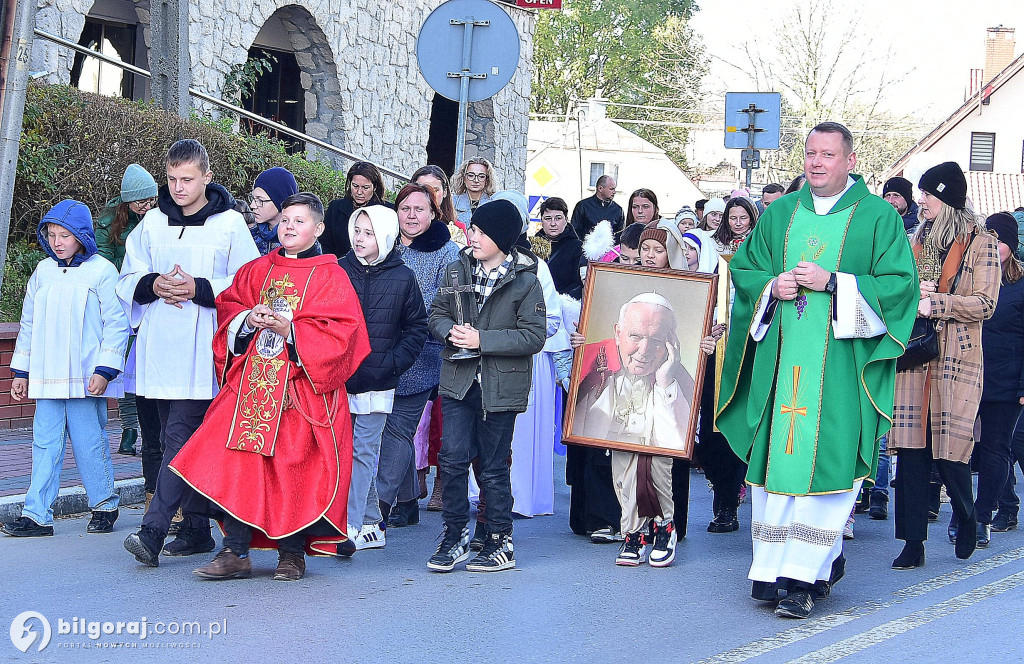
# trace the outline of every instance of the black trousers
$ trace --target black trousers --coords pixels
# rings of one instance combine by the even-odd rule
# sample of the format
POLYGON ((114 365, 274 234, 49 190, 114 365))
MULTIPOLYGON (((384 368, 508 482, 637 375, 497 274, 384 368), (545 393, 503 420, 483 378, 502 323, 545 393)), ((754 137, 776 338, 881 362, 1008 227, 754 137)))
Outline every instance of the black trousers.
POLYGON ((153 498, 149 509, 143 517, 142 525, 152 527, 165 536, 172 517, 181 505, 189 526, 198 529, 210 526, 207 518, 196 513, 207 513, 207 501, 193 491, 180 476, 169 469, 168 465, 201 424, 212 400, 155 400, 161 424, 161 440, 164 451, 153 498))
MULTIPOLYGON (((229 515, 225 514, 222 521, 225 533, 223 540, 223 546, 230 548, 237 556, 244 556, 248 554, 253 532, 251 527, 229 515)), ((304 530, 300 532, 277 540, 279 552, 303 553, 305 540, 304 530)))
POLYGON ((1018 464, 1024 473, 1024 410, 1018 418, 1011 440, 1011 464, 1008 470, 1008 477, 1003 491, 998 500, 998 510, 1015 516, 1019 509, 1020 500, 1015 491, 1016 479, 1013 463, 1018 464))
POLYGON ((566 469, 566 481, 570 488, 569 527, 575 534, 585 535, 609 526, 615 533, 620 529, 621 509, 614 490, 611 468, 611 458, 609 452, 604 449, 569 444, 567 448, 566 469))
POLYGON ((990 524, 1000 496, 1003 492, 1012 470, 1011 455, 1011 441, 1016 423, 1022 407, 1016 402, 983 402, 979 406, 979 414, 981 422, 981 434, 975 445, 971 463, 978 472, 978 492, 975 504, 978 521, 984 524, 990 524))
POLYGON ((136 406, 142 442, 141 449, 141 457, 145 491, 154 494, 160 469, 163 453, 160 436, 161 424, 159 414, 155 400, 136 395, 136 406))
MULTIPOLYGON (((895 493, 895 535, 897 539, 908 541, 926 541, 928 532, 928 488, 933 462, 931 429, 928 429, 925 449, 899 449, 898 454, 895 493)), ((954 514, 961 524, 971 521, 975 516, 971 470, 969 464, 943 460, 933 460, 946 487, 954 514)))
POLYGON ((737 509, 739 502, 739 493, 742 487, 748 466, 735 454, 722 433, 714 431, 715 400, 714 396, 715 374, 715 353, 708 357, 702 391, 700 409, 700 422, 695 450, 698 461, 714 491, 715 514, 720 509, 737 509))
POLYGON ((674 459, 672 469, 673 508, 674 512, 673 522, 677 533, 677 538, 681 539, 686 536, 688 513, 688 505, 690 481, 690 461, 683 459, 674 459))

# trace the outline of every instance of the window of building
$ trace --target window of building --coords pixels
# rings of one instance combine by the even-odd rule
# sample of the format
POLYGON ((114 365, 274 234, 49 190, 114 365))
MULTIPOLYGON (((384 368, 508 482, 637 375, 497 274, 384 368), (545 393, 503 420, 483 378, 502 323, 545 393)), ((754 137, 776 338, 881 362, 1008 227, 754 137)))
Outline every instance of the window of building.
MULTIPOLYGON (((119 67, 79 53, 75 55, 71 73, 71 85, 81 90, 111 96, 120 96, 133 99, 134 87, 134 76, 119 67)), ((78 43, 83 46, 119 60, 127 64, 135 64, 136 40, 136 26, 86 16, 85 25, 78 43)))
POLYGON ((590 176, 589 187, 596 187, 597 181, 605 172, 605 163, 592 163, 590 165, 590 176))
POLYGON ((995 134, 983 132, 972 132, 971 137, 970 166, 969 170, 974 171, 985 171, 992 172, 994 169, 994 150, 995 134))
MULTIPOLYGON (((305 113, 304 98, 305 92, 302 86, 300 72, 295 53, 260 47, 254 47, 249 50, 249 59, 265 58, 271 65, 259 75, 251 94, 244 98, 241 105, 248 110, 268 119, 272 120, 299 131, 305 131, 305 113), (267 53, 273 58, 266 58, 267 53)), ((295 154, 304 150, 304 142, 286 135, 280 135, 257 122, 248 123, 251 132, 268 132, 286 143, 288 152, 295 154)))

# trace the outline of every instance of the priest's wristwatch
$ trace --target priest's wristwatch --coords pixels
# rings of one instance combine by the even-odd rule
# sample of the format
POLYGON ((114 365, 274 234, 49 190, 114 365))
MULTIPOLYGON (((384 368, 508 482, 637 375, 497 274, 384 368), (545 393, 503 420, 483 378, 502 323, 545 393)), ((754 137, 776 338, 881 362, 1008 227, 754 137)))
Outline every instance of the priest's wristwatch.
POLYGON ((837 286, 837 277, 836 273, 832 272, 827 283, 824 288, 824 291, 830 294, 835 294, 837 286))

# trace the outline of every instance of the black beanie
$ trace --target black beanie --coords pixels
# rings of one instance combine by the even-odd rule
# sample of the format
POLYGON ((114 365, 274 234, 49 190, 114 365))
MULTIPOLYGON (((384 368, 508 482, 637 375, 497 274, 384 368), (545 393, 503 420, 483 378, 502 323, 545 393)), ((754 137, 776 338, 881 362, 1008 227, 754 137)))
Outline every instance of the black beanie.
POLYGON ((967 185, 966 179, 962 170, 956 162, 944 162, 927 170, 921 177, 918 187, 936 197, 944 203, 958 210, 966 209, 967 185))
POLYGON ((1009 246, 1012 252, 1016 252, 1019 242, 1018 224, 1013 215, 1005 212, 1001 212, 992 215, 987 218, 985 224, 987 229, 995 232, 1000 242, 1009 246))
POLYGON ((902 177, 896 176, 886 181, 883 187, 882 195, 883 197, 890 192, 894 192, 900 195, 904 200, 908 209, 913 201, 913 192, 912 183, 908 180, 902 177))
POLYGON ((281 167, 274 167, 259 174, 254 183, 254 188, 262 188, 276 207, 278 212, 282 211, 282 204, 288 197, 298 193, 297 183, 293 175, 287 170, 281 167))
POLYGON ((522 219, 518 208, 511 202, 504 200, 493 200, 477 208, 471 219, 471 224, 491 239, 503 253, 508 254, 511 250, 522 231, 522 219))

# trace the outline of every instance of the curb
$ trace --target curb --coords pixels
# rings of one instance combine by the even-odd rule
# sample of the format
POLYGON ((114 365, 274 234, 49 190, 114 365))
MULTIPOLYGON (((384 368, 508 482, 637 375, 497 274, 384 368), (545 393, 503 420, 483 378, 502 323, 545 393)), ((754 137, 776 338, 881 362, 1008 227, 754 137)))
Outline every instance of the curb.
MULTIPOLYGON (((83 486, 73 486, 60 489, 58 496, 53 506, 54 516, 57 517, 74 515, 90 511, 88 499, 83 486)), ((141 503, 145 500, 144 480, 140 477, 115 481, 115 491, 120 497, 120 505, 126 505, 141 503)), ((14 520, 21 516, 25 498, 24 494, 0 497, 0 521, 6 523, 14 520)))

